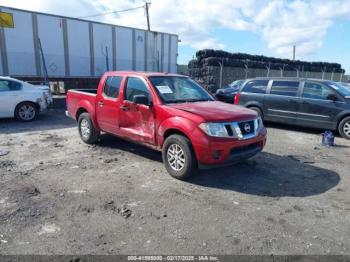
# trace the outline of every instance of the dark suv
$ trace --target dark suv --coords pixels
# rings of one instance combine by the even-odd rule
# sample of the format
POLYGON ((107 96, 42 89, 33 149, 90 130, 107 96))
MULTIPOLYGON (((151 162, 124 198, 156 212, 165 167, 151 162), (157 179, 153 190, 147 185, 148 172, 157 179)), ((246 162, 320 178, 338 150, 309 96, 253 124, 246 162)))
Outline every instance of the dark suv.
POLYGON ((283 123, 330 130, 338 130, 341 136, 350 140, 350 90, 343 86, 335 82, 326 80, 306 79, 292 78, 257 78, 246 80, 235 97, 234 103, 250 108, 258 112, 264 120, 283 123))

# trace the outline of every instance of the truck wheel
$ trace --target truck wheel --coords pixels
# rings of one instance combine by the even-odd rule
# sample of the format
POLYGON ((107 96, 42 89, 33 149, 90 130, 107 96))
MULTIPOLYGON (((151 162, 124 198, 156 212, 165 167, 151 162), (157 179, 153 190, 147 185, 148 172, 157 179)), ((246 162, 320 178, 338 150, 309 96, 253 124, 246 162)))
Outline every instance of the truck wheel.
POLYGON ((249 109, 253 110, 253 111, 257 112, 258 116, 260 116, 263 120, 263 114, 260 108, 256 107, 250 107, 249 109))
POLYGON ((99 138, 100 134, 101 133, 97 130, 96 129, 93 124, 88 113, 83 113, 79 116, 78 120, 78 124, 79 132, 81 138, 85 143, 89 144, 93 144, 97 142, 99 138))
POLYGON ((198 167, 198 164, 191 143, 188 138, 180 135, 170 135, 165 141, 163 147, 162 154, 163 162, 169 174, 175 178, 182 180, 184 180, 194 174, 198 167))
POLYGON ((18 104, 15 110, 15 118, 21 121, 27 122, 35 120, 37 118, 39 111, 37 105, 31 102, 25 102, 18 104))
POLYGON ((338 129, 339 134, 344 138, 350 140, 350 115, 349 117, 345 117, 339 124, 338 129))

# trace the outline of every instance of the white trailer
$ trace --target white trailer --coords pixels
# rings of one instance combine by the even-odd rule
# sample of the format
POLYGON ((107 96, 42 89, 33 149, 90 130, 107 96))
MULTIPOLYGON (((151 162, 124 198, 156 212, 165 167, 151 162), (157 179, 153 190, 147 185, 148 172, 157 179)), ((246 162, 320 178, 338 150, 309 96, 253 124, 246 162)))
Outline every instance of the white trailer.
POLYGON ((0 6, 0 11, 13 14, 14 28, 0 28, 0 75, 9 75, 20 78, 27 77, 39 78, 44 76, 44 68, 40 50, 39 39, 41 43, 45 62, 49 78, 95 78, 100 76, 106 71, 117 70, 155 71, 176 73, 177 69, 178 36, 174 34, 162 33, 127 27, 90 21, 67 17, 35 12, 0 6))

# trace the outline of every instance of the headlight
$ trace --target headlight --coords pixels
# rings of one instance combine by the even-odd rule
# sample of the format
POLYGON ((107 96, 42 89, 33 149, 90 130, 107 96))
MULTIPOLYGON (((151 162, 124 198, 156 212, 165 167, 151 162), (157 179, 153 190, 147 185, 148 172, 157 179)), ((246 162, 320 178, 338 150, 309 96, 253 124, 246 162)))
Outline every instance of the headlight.
POLYGON ((264 128, 264 126, 263 121, 261 117, 258 117, 255 121, 255 128, 256 132, 260 132, 259 131, 264 128))
POLYGON ((223 123, 203 123, 199 125, 199 128, 207 134, 207 135, 217 137, 229 137, 228 133, 223 123))

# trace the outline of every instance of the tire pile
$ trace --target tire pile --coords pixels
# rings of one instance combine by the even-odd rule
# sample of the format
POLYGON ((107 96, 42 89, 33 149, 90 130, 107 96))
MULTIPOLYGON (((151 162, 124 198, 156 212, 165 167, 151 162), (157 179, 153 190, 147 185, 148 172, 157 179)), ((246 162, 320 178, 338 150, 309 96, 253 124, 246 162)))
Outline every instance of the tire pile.
POLYGON ((338 63, 318 62, 309 62, 297 60, 281 59, 280 58, 268 57, 260 55, 253 55, 242 53, 231 53, 219 50, 206 49, 197 51, 196 55, 196 59, 190 61, 188 65, 189 73, 191 77, 201 80, 206 87, 210 90, 214 89, 218 82, 217 76, 220 65, 222 62, 224 67, 232 67, 244 69, 247 64, 249 69, 265 69, 268 67, 272 70, 281 70, 282 68, 286 71, 295 71, 297 70, 305 72, 320 72, 324 71, 326 72, 343 73, 346 71, 340 67, 342 66, 338 63))

